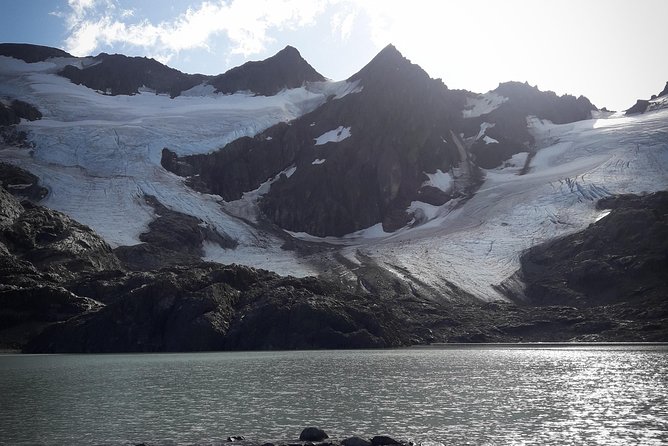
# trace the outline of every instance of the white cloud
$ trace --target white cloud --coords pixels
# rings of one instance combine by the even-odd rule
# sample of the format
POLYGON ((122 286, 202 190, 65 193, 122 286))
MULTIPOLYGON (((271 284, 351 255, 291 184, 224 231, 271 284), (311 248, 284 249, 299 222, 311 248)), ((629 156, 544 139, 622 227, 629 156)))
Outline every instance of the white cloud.
POLYGON ((356 18, 358 14, 358 10, 355 8, 348 8, 334 13, 330 21, 332 32, 340 37, 342 41, 346 41, 350 38, 356 18))
POLYGON ((134 10, 118 8, 114 0, 69 0, 70 13, 65 16, 71 33, 65 40, 65 50, 77 56, 89 55, 104 45, 110 46, 124 44, 144 48, 148 53, 160 54, 161 60, 167 61, 180 51, 198 48, 208 48, 213 38, 221 34, 226 36, 231 44, 230 53, 248 55, 260 52, 272 41, 270 32, 276 30, 294 29, 314 24, 317 17, 324 11, 328 0, 257 0, 205 1, 187 10, 172 20, 155 24, 145 20, 134 23, 128 21, 136 15, 134 10))

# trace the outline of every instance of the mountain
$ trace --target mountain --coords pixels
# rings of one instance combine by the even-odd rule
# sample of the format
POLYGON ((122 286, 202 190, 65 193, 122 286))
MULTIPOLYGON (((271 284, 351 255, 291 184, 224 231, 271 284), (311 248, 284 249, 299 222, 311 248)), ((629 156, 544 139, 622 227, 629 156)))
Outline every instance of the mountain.
POLYGON ((668 188, 667 110, 658 107, 627 117, 598 112, 586 98, 543 92, 525 83, 510 82, 484 94, 450 89, 389 46, 352 77, 336 82, 314 77, 297 51, 288 47, 272 58, 238 67, 246 85, 229 75, 230 92, 216 92, 211 78, 196 79, 148 59, 102 55, 97 58, 73 58, 59 52, 24 46, 0 58, 0 202, 0 346, 31 351, 138 351, 401 346, 424 343, 538 340, 666 340, 666 324, 663 300, 665 193, 668 188), (62 76, 64 69, 84 76, 95 67, 102 83, 91 88, 62 76), (282 64, 291 74, 278 81, 269 74, 282 64), (25 55, 40 54, 39 64, 25 55))
MULTIPOLYGON (((178 173, 187 174, 191 185, 199 190, 220 195, 227 200, 239 199, 244 193, 257 188, 265 181, 290 168, 292 174, 279 176, 261 203, 262 211, 283 229, 323 236, 330 235, 340 236, 382 222, 384 228, 390 231, 403 227, 411 218, 405 211, 415 199, 422 198, 434 205, 441 205, 460 192, 424 185, 429 179, 428 174, 443 173, 461 165, 462 175, 470 175, 468 161, 458 150, 458 137, 452 133, 456 122, 461 120, 460 111, 464 98, 461 93, 448 90, 442 82, 432 79, 418 66, 410 63, 393 46, 388 46, 358 73, 347 80, 354 92, 341 97, 333 97, 320 107, 287 124, 281 123, 252 138, 243 138, 212 154, 187 156, 177 160, 167 152, 163 158, 163 166, 178 173)), ((467 177, 461 189, 468 189, 474 181, 467 177)))
POLYGON ((208 83, 215 87, 216 92, 229 93, 240 91, 250 91, 256 94, 271 96, 286 88, 296 88, 301 86, 306 82, 325 81, 324 77, 320 74, 302 58, 298 50, 291 46, 287 46, 273 56, 261 61, 252 61, 231 69, 224 73, 212 78, 208 83))

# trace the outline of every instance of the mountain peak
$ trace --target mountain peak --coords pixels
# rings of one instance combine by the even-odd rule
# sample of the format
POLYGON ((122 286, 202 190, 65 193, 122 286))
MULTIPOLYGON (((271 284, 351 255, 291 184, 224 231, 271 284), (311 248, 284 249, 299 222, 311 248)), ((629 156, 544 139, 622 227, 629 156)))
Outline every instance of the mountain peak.
POLYGON ((261 95, 273 95, 285 88, 296 88, 308 82, 325 80, 301 55, 297 49, 289 45, 274 55, 262 61, 252 61, 231 69, 215 78, 210 82, 219 92, 228 93, 233 93, 237 91, 248 90, 261 95))
POLYGON ((276 53, 275 57, 276 56, 283 54, 284 55, 296 55, 300 57, 301 57, 301 55, 299 51, 294 47, 290 45, 286 45, 283 49, 276 53))
POLYGON ((405 81, 409 79, 430 79, 430 76, 419 66, 413 63, 401 54, 394 45, 388 44, 365 66, 358 72, 348 79, 350 81, 361 80, 363 84, 373 83, 381 79, 395 79, 398 81, 405 81))

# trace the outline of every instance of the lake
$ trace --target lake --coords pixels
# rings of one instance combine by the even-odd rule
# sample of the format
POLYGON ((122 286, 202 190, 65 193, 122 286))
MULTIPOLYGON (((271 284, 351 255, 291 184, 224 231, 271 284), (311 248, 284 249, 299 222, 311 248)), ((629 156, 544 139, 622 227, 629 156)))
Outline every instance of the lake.
POLYGON ((668 445, 668 345, 562 346, 514 346, 477 346, 391 350, 89 355, 0 355, 0 444, 14 445, 27 444, 210 444, 222 441, 231 435, 243 435, 250 439, 296 439, 304 426, 320 426, 333 437, 387 435, 418 442, 436 441, 448 445, 668 445))

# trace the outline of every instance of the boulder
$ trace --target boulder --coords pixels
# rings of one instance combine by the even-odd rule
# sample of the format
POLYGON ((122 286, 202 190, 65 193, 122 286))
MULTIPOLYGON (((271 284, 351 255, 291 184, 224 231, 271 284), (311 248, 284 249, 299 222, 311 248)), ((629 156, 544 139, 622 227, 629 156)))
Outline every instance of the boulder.
POLYGON ((341 441, 342 446, 371 446, 371 442, 367 440, 357 436, 353 436, 345 439, 341 441))
POLYGON ((392 445, 396 445, 401 444, 400 442, 388 436, 384 436, 380 435, 382 436, 374 436, 371 440, 371 445, 374 446, 392 445))
POLYGON ((307 427, 302 431, 300 435, 299 440, 306 441, 321 441, 325 439, 330 438, 325 431, 319 428, 313 427, 307 427))

